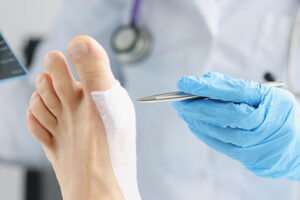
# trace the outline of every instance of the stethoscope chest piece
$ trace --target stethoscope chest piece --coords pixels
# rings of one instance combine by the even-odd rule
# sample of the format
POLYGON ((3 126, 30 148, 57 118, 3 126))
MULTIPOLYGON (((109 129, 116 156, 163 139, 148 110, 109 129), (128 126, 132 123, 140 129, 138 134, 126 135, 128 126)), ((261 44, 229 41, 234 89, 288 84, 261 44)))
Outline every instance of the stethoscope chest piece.
POLYGON ((123 63, 135 63, 142 60, 147 56, 150 51, 151 40, 151 36, 148 30, 142 27, 136 27, 135 25, 129 24, 131 25, 125 25, 118 27, 115 31, 112 36, 112 40, 111 41, 113 50, 114 50, 117 55, 118 60, 123 63))

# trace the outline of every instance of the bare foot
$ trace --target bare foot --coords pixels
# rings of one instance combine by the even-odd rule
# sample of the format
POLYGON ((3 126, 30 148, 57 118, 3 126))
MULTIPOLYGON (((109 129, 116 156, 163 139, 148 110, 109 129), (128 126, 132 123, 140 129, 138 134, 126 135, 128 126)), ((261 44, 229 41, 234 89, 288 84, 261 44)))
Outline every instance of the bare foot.
POLYGON ((94 40, 86 36, 80 36, 72 40, 68 48, 68 52, 70 59, 76 70, 80 79, 80 83, 75 81, 69 70, 66 60, 62 53, 55 51, 48 53, 45 58, 44 63, 48 73, 43 73, 39 75, 36 82, 37 90, 32 96, 27 115, 27 123, 30 130, 34 136, 42 145, 46 153, 47 157, 53 166, 61 188, 64 200, 115 199, 123 199, 119 186, 115 178, 110 159, 109 151, 105 128, 103 123, 91 96, 91 91, 103 91, 111 88, 115 81, 110 69, 109 60, 103 48, 94 40))

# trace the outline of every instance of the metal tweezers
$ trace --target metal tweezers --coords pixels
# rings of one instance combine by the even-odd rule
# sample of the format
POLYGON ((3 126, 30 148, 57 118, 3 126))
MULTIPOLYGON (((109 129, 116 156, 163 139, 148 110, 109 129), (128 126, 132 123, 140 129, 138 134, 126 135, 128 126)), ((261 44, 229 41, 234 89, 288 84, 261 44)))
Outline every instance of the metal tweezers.
MULTIPOLYGON (((210 99, 212 98, 194 95, 182 92, 183 91, 175 91, 177 92, 172 92, 160 94, 155 95, 142 98, 137 100, 138 101, 142 103, 151 103, 168 102, 180 101, 194 99, 200 100, 203 99, 210 99)), ((282 82, 278 82, 272 81, 274 82, 265 82, 262 84, 267 85, 273 87, 281 87, 285 85, 286 84, 282 82)))

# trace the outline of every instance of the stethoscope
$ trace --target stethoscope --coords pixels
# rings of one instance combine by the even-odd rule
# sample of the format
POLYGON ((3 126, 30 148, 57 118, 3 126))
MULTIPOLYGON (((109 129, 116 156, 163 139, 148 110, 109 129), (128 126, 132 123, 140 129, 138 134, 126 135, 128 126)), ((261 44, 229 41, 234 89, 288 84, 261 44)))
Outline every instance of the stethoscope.
POLYGON ((149 32, 146 28, 139 26, 137 23, 138 16, 140 8, 141 0, 134 0, 131 16, 130 23, 128 24, 119 26, 114 32, 112 36, 112 40, 111 41, 112 47, 116 54, 119 61, 126 64, 135 63, 143 60, 147 56, 150 51, 151 46, 151 36, 149 32))
POLYGON ((299 91, 295 88, 294 75, 295 73, 296 55, 299 42, 300 32, 300 5, 298 8, 297 14, 292 30, 290 42, 288 58, 288 67, 287 71, 288 75, 288 84, 289 88, 288 88, 294 95, 299 96, 300 96, 300 91, 299 91))
MULTIPOLYGON (((295 96, 300 96, 300 91, 298 91, 295 87, 294 77, 296 64, 296 55, 299 42, 300 34, 300 7, 299 5, 297 13, 292 29, 290 37, 290 40, 288 54, 287 73, 287 89, 291 91, 295 96)), ((266 72, 264 75, 264 79, 267 81, 274 81, 276 80, 272 73, 270 72, 266 72)))
MULTIPOLYGON (((132 9, 131 18, 131 22, 127 25, 122 25, 116 29, 112 36, 112 47, 116 54, 119 60, 123 63, 135 63, 144 59, 149 52, 151 47, 151 36, 148 30, 143 27, 139 27, 137 24, 137 19, 138 17, 141 0, 134 0, 134 5, 132 9)), ((297 91, 295 87, 294 78, 296 59, 295 61, 299 41, 300 35, 300 6, 299 6, 294 24, 292 28, 289 46, 288 54, 287 79, 288 88, 295 96, 300 96, 300 91, 297 91)), ((264 75, 264 79, 267 81, 276 81, 274 75, 270 72, 266 72, 264 75)))

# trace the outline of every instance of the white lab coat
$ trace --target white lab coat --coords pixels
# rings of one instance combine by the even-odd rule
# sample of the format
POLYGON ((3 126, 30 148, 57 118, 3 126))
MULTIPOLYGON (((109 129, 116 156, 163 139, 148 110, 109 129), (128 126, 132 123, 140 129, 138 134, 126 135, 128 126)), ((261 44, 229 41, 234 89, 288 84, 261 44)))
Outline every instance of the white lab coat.
MULTIPOLYGON (((69 41, 75 36, 81 34, 88 34, 100 41, 107 50, 111 58, 111 64, 118 77, 123 77, 125 85, 133 99, 161 92, 176 90, 176 80, 185 75, 200 75, 207 71, 217 71, 235 77, 259 81, 263 81, 263 75, 266 71, 270 71, 280 80, 286 81, 286 69, 287 51, 290 32, 298 4, 298 0, 254 0, 250 1, 230 0, 219 1, 215 0, 164 0, 143 0, 138 24, 148 27, 154 39, 152 52, 144 61, 133 65, 123 66, 117 61, 110 47, 110 37, 113 31, 117 26, 126 22, 130 12, 131 0, 68 0, 51 33, 40 48, 31 71, 31 77, 27 84, 33 86, 35 76, 42 71, 42 57, 48 51, 54 49, 64 51, 69 41)), ((141 195, 144 200, 162 199, 183 200, 203 199, 208 200, 247 200, 260 199, 285 200, 292 199, 296 189, 296 183, 285 180, 275 180, 259 178, 248 171, 239 163, 220 154, 209 148, 190 133, 185 123, 178 118, 176 113, 169 104, 143 104, 135 103, 137 115, 137 131, 138 176, 141 195)), ((25 147, 31 149, 38 155, 40 150, 32 140, 30 136, 10 125, 4 124, 2 130, 8 141, 10 136, 26 143, 19 152, 15 151, 11 157, 18 159, 24 157, 31 162, 28 152, 22 152, 25 147)), ((15 93, 10 97, 19 103, 26 97, 20 99, 19 94, 15 93)), ((1 141, 1 147, 9 153, 12 147, 1 141)), ((16 113, 26 113, 22 105, 13 110, 16 113)), ((15 118, 17 124, 26 129, 24 123, 15 118)))

